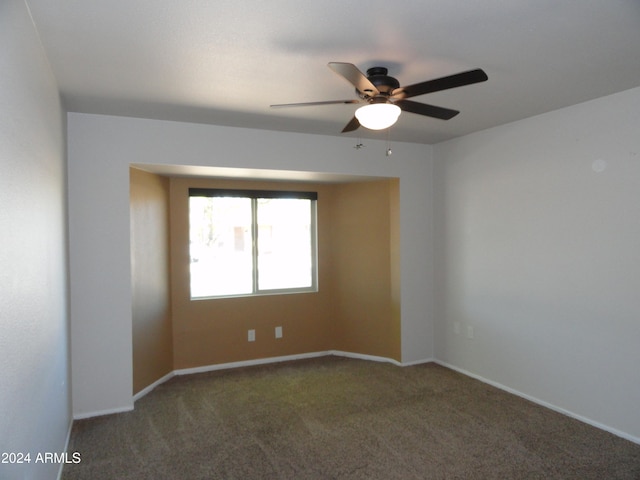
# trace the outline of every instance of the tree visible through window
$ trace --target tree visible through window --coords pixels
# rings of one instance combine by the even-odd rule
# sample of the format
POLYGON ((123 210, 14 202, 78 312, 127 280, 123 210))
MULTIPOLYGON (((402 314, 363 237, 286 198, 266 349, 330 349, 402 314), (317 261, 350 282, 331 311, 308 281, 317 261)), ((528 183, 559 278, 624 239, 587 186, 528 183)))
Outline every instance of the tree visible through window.
POLYGON ((316 192, 300 192, 200 189, 189 189, 189 215, 191 298, 204 298, 225 296, 276 293, 308 292, 316 290, 316 220, 315 211, 317 196, 316 192))

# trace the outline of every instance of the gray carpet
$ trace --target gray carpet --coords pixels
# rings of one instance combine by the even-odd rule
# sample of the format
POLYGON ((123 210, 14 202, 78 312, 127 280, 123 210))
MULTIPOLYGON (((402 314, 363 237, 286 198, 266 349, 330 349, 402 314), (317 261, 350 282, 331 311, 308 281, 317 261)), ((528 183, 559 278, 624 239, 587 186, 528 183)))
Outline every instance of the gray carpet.
POLYGON ((134 412, 76 421, 73 428, 68 452, 80 451, 82 463, 65 465, 63 480, 224 479, 382 479, 640 479, 640 446, 434 364, 407 367, 335 357, 322 358, 172 378, 136 403, 134 412))

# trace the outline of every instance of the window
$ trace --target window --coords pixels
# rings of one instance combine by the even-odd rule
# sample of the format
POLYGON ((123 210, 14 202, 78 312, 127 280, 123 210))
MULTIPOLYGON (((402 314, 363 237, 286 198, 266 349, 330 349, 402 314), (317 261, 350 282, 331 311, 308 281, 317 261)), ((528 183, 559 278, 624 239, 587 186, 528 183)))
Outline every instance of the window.
POLYGON ((190 284, 192 299, 240 295, 317 291, 316 258, 316 192, 233 190, 190 188, 189 192, 190 284))

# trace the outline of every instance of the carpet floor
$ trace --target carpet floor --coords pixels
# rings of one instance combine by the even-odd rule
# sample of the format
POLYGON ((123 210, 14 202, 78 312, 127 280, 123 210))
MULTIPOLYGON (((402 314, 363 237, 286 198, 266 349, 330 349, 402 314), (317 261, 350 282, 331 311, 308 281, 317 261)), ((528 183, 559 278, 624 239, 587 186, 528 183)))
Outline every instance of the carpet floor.
POLYGON ((425 364, 408 367, 336 357, 323 357, 314 359, 175 377, 135 403, 135 411, 74 422, 68 452, 80 452, 82 462, 64 466, 63 480, 256 479, 358 479, 375 480, 448 479, 640 479, 640 446, 435 364, 425 364))

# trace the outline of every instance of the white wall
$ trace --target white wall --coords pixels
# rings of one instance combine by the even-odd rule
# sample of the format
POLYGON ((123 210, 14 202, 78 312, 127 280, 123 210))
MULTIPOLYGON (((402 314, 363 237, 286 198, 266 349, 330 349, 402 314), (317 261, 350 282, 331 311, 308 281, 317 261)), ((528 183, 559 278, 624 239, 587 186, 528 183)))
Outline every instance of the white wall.
POLYGON ((434 147, 437 221, 437 271, 438 299, 436 357, 447 363, 567 411, 638 442, 640 439, 640 91, 636 89, 439 144, 434 147), (474 339, 466 338, 467 326, 474 327, 474 339), (459 322, 461 333, 455 334, 455 322, 459 322))
POLYGON ((60 465, 35 463, 37 452, 63 452, 71 421, 68 366, 68 332, 65 191, 65 121, 56 85, 24 0, 3 0, 0 4, 0 203, 0 364, 0 452, 30 452, 32 463, 18 465, 0 464, 0 479, 50 479, 56 477, 60 465))
POLYGON ((432 244, 429 216, 424 214, 431 209, 429 190, 425 186, 431 175, 431 147, 401 143, 393 145, 394 156, 385 157, 385 141, 365 141, 366 149, 354 150, 355 139, 263 131, 185 123, 70 113, 68 117, 71 298, 74 415, 78 417, 132 408, 131 350, 131 303, 129 215, 129 163, 208 166, 400 177, 401 216, 402 354, 404 362, 424 360, 432 356, 433 335, 430 296, 432 279, 430 257, 424 246, 432 244))

